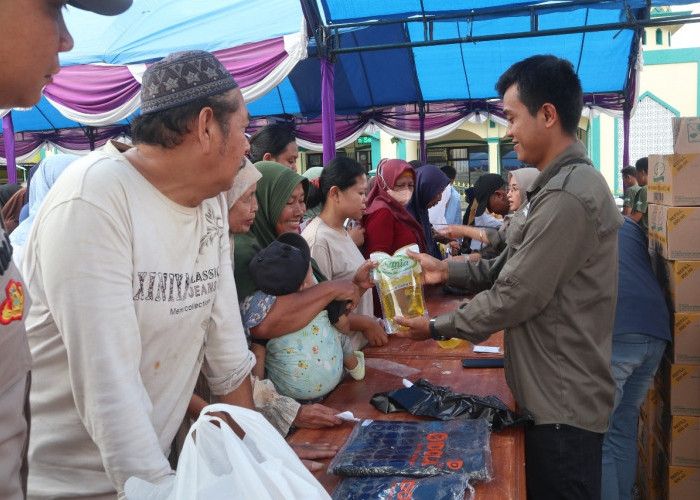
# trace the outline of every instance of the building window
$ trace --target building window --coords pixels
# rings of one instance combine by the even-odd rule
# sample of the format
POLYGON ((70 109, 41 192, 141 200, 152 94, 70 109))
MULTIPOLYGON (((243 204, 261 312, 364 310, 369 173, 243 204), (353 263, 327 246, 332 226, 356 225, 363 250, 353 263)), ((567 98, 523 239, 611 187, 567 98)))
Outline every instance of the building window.
POLYGON ((642 33, 642 44, 645 45, 646 45, 647 41, 647 33, 645 29, 642 33))
POLYGON ((657 28, 656 33, 656 45, 662 45, 663 43, 663 37, 662 30, 659 28, 657 28))
POLYGON ((579 140, 584 143, 584 145, 588 146, 589 145, 588 136, 588 131, 579 127, 577 130, 577 136, 579 140))
MULTIPOLYGON (((323 153, 306 153, 306 170, 307 170, 313 167, 323 167, 323 153)), ((336 150, 336 157, 343 157, 348 156, 347 152, 343 149, 338 149, 340 150, 336 150)))
POLYGON ((505 142, 501 142, 500 145, 501 174, 507 181, 509 172, 529 166, 519 160, 513 146, 512 142, 509 141, 505 142))
POLYGON ((370 172, 369 171, 372 167, 372 159, 371 150, 359 150, 355 152, 356 157, 356 161, 362 165, 366 172, 370 172))
POLYGON ((473 185, 479 177, 489 172, 488 146, 476 146, 469 148, 468 154, 468 178, 462 181, 468 184, 473 185))
POLYGON ((489 171, 488 146, 484 145, 476 146, 450 147, 433 147, 427 149, 427 163, 439 166, 451 165, 457 171, 456 184, 462 184, 473 185, 480 176, 489 171))
POLYGON ((307 161, 307 170, 314 167, 323 167, 323 153, 309 153, 306 155, 307 161))

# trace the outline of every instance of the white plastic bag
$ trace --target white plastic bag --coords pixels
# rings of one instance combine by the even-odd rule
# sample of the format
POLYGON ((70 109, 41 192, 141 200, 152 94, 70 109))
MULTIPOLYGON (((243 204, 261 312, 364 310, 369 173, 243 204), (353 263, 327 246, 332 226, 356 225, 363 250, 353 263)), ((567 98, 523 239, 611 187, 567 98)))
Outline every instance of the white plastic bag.
POLYGON ((193 500, 198 499, 205 500, 233 498, 259 500, 296 499, 330 499, 329 495, 303 464, 286 442, 260 413, 245 408, 222 404, 214 404, 204 408, 197 421, 192 426, 185 441, 174 480, 161 484, 153 484, 135 477, 130 477, 125 486, 126 497, 131 500, 193 500), (226 412, 246 433, 242 441, 225 422, 209 413, 226 412), (219 426, 213 425, 214 421, 219 422, 219 426))

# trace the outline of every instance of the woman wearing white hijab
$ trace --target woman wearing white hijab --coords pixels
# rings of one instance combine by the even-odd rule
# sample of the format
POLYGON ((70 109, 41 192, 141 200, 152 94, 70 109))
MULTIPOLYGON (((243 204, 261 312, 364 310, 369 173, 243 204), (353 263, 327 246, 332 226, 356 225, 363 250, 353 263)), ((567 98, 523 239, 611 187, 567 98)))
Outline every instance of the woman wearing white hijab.
POLYGON ((255 194, 257 181, 263 176, 246 157, 243 165, 235 177, 234 183, 230 190, 226 192, 226 199, 229 210, 228 214, 229 224, 229 233, 232 258, 233 256, 234 242, 233 235, 248 232, 255 218, 255 214, 258 208, 257 200, 255 194))

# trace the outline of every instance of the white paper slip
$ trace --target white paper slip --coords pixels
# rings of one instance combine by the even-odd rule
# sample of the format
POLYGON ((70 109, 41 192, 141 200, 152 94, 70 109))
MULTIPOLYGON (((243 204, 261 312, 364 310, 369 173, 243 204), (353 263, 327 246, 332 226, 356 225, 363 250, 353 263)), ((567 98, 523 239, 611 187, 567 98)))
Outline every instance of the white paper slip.
POLYGON ((353 421, 357 422, 361 420, 360 419, 353 416, 355 415, 350 411, 346 411, 335 415, 342 420, 347 421, 353 421))
POLYGON ((473 352, 478 353, 478 352, 485 353, 499 353, 500 351, 499 347, 485 346, 477 346, 479 345, 473 347, 473 352))

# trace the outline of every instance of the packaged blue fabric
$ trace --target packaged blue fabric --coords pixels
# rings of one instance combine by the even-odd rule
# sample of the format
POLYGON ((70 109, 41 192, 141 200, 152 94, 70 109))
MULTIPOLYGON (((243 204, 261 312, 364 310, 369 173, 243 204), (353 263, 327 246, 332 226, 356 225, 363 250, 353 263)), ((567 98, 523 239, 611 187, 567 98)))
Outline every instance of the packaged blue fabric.
POLYGON ((469 484, 467 476, 458 474, 453 475, 415 478, 396 476, 372 477, 349 477, 344 479, 333 492, 332 499, 337 500, 393 500, 398 499, 407 500, 411 499, 450 500, 469 500, 473 498, 473 487, 469 484))
POLYGON ((473 480, 490 480, 491 458, 489 440, 490 436, 489 423, 484 419, 468 420, 430 421, 402 421, 360 420, 329 466, 329 472, 344 476, 398 476, 421 477, 451 474, 462 474, 473 480))

